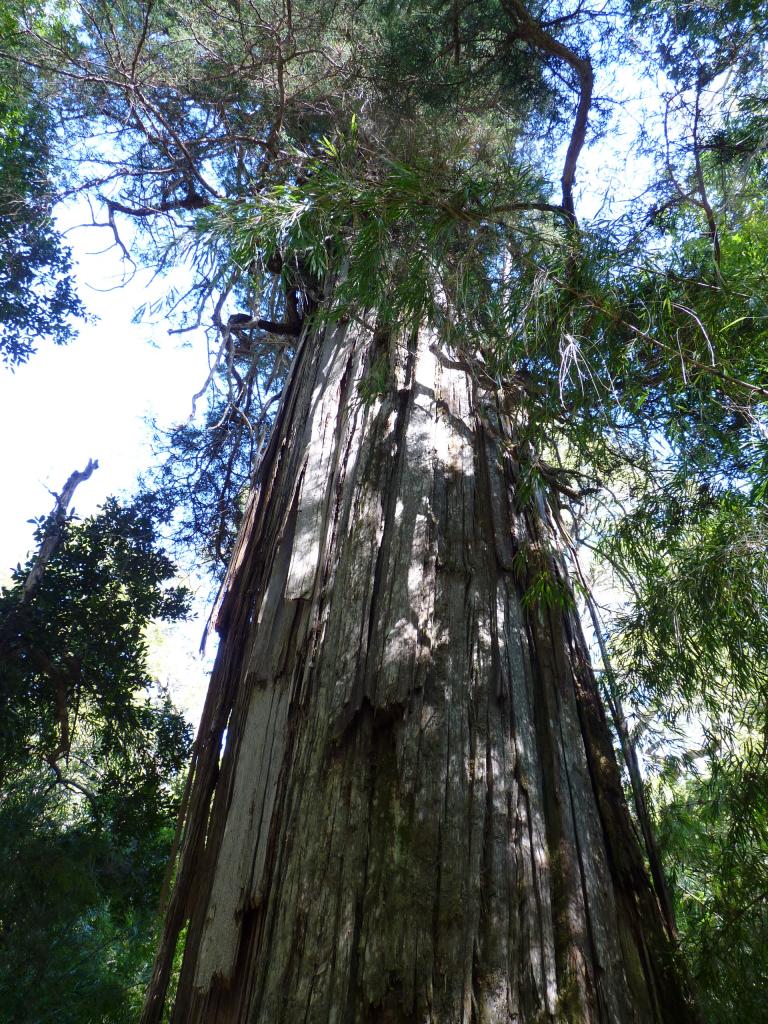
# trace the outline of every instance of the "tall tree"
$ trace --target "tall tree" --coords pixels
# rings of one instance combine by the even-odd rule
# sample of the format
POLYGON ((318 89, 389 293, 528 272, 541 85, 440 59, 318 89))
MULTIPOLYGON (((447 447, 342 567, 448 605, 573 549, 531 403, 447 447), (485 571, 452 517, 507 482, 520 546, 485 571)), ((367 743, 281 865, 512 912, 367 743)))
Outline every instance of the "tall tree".
POLYGON ((486 398, 438 335, 422 329, 404 345, 393 385, 370 405, 361 402, 357 386, 371 360, 371 332, 345 327, 306 336, 249 512, 233 586, 220 612, 221 650, 201 728, 183 863, 159 969, 164 970, 185 908, 192 908, 173 1020, 332 1020, 469 1020, 549 1017, 566 1020, 692 1019, 672 969, 672 953, 628 818, 606 723, 546 518, 514 503, 519 469, 505 448, 515 442, 508 418, 486 398), (220 767, 219 752, 223 728, 229 731, 220 767), (545 580, 554 598, 533 589, 545 580))
POLYGON ((507 1, 471 5, 275 4, 253 1, 188 10, 176 4, 86 4, 70 35, 41 47, 38 67, 53 76, 65 69, 70 119, 77 116, 93 175, 82 187, 100 187, 116 239, 124 217, 141 224, 162 268, 181 250, 198 271, 187 298, 212 304, 214 368, 225 372, 225 408, 214 427, 257 426, 259 465, 217 614, 222 643, 194 753, 177 877, 144 1020, 160 1020, 181 933, 184 958, 171 1012, 173 1021, 690 1020, 696 1018, 675 963, 674 928, 658 870, 649 878, 624 799, 605 714, 580 631, 565 559, 584 499, 618 485, 633 498, 675 468, 695 487, 707 471, 739 487, 745 460, 733 417, 759 423, 768 393, 762 333, 747 332, 749 344, 729 344, 734 323, 755 325, 757 293, 734 287, 712 203, 701 198, 699 141, 689 148, 683 226, 671 233, 639 206, 631 222, 578 224, 575 184, 581 150, 601 111, 594 98, 595 72, 607 61, 624 12, 507 1), (293 355, 277 415, 261 387, 279 381, 277 352, 293 355), (94 118, 110 144, 93 143, 94 118))

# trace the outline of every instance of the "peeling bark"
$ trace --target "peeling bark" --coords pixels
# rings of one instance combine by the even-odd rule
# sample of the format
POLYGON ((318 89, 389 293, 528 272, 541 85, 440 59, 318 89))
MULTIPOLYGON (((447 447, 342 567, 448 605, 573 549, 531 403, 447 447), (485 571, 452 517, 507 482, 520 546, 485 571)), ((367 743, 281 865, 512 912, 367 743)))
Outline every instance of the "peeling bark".
POLYGON ((179 872, 143 1020, 159 1022, 177 937, 188 921, 182 969, 170 1019, 178 1024, 237 1022, 265 1024, 481 1024, 545 1022, 639 1024, 695 1020, 676 974, 674 955, 629 822, 608 730, 575 614, 569 607, 538 607, 523 598, 532 579, 515 554, 526 551, 567 587, 562 566, 551 554, 543 509, 518 508, 510 422, 492 396, 477 393, 458 361, 426 330, 392 353, 392 390, 366 405, 359 388, 381 343, 355 325, 336 325, 302 342, 246 517, 233 576, 218 619, 222 640, 197 744, 179 872))

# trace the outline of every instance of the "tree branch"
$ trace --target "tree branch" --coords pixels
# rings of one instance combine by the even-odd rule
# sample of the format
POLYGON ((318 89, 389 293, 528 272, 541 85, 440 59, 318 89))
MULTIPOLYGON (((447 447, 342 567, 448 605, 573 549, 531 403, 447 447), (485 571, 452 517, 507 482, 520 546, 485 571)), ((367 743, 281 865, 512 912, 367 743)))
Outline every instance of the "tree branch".
POLYGON ((137 218, 146 218, 161 213, 166 213, 178 210, 195 210, 204 208, 210 205, 212 201, 192 191, 188 196, 180 199, 166 200, 154 205, 149 205, 138 207, 131 207, 111 199, 104 199, 110 213, 110 222, 115 211, 137 218))
POLYGON ((47 520, 40 548, 33 565, 23 585, 19 604, 23 605, 30 602, 39 588, 46 566, 62 542, 67 516, 67 511, 77 487, 91 476, 94 470, 98 468, 98 461, 90 458, 84 471, 74 471, 67 480, 60 495, 56 496, 56 503, 47 520))
POLYGON ((587 58, 583 58, 549 33, 538 21, 533 18, 521 0, 502 0, 504 9, 516 23, 516 35, 536 48, 567 63, 575 72, 579 81, 579 100, 561 178, 562 192, 562 206, 572 224, 576 224, 573 190, 578 159, 584 144, 589 113, 591 107, 594 77, 591 61, 587 58))

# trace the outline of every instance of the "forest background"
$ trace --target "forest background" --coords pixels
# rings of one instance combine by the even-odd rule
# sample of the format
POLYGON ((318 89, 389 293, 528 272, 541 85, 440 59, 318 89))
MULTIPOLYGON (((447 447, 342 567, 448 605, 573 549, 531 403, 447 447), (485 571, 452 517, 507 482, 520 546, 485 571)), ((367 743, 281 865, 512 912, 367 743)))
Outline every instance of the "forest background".
MULTIPOLYGON (((513 152, 527 155, 500 185, 488 169, 508 125, 471 123, 421 149, 410 138, 384 170, 370 171, 377 132, 364 119, 327 122, 307 143, 273 122, 274 138, 251 143, 247 98, 237 93, 242 57, 227 32, 235 7, 201 6, 197 34, 216 41, 218 66, 183 48, 196 26, 171 5, 47 7, 6 3, 2 12, 0 315, 6 375, 31 360, 62 359, 87 306, 53 211, 60 199, 76 200, 110 237, 127 273, 157 282, 142 314, 182 332, 194 326, 213 372, 196 421, 157 434, 155 463, 135 496, 109 499, 88 517, 38 520, 39 552, 3 589, 0 853, 6 882, 0 906, 0 1014, 12 1021, 116 1021, 137 1019, 156 937, 155 923, 192 733, 148 669, 148 624, 185 618, 189 601, 165 548, 221 578, 237 529, 245 485, 268 433, 286 364, 265 332, 258 372, 249 376, 228 318, 245 308, 270 322, 288 317, 286 273, 269 265, 269 253, 296 251, 322 261, 324 240, 353 209, 370 233, 349 240, 350 288, 380 302, 385 283, 395 320, 423 311, 430 268, 410 265, 404 277, 381 254, 404 222, 438 252, 457 220, 483 226, 521 212, 514 228, 537 255, 537 274, 514 282, 518 297, 504 304, 463 266, 464 330, 498 336, 496 375, 510 377, 557 420, 564 409, 577 429, 549 445, 564 461, 532 464, 529 483, 559 490, 583 561, 607 566, 622 592, 621 606, 601 610, 582 593, 586 615, 596 615, 605 699, 614 711, 617 745, 640 752, 643 801, 650 809, 685 953, 710 1021, 761 1020, 768 967, 766 783, 766 416, 766 169, 765 14, 757 4, 540 5, 535 22, 595 61, 596 84, 578 176, 559 191, 585 90, 583 68, 545 60, 543 78, 513 48, 514 86, 488 57, 489 87, 515 115, 513 152), (130 103, 94 75, 60 75, 63 67, 92 69, 147 25, 174 36, 178 51, 157 87, 158 54, 135 52, 152 86, 154 126, 126 127, 130 103), (269 194, 256 232, 252 205, 227 202, 258 177, 258 154, 271 146, 291 169, 269 194), (617 98, 616 77, 645 91, 640 105, 617 98), (510 332, 525 336, 527 358, 504 348, 510 332), (622 702, 629 713, 629 735, 622 735, 622 702), (561 221, 575 225, 559 242, 561 221)), ((436 60, 429 37, 459 48, 475 46, 478 65, 505 7, 484 4, 473 25, 468 6, 438 4, 346 13, 377 41, 377 89, 399 82, 412 115, 431 125, 456 83, 420 79, 420 65, 436 60)), ((302 12, 307 36, 326 25, 311 3, 302 12)), ((180 405, 190 402, 198 367, 179 385, 180 405)), ((19 432, 31 434, 46 415, 30 411, 19 432)), ((93 385, 107 395, 126 386, 123 378, 93 385)), ((542 578, 540 599, 558 601, 542 578)), ((253 4, 267 25, 275 10, 253 4)), ((372 374, 369 397, 387 384, 372 374)))

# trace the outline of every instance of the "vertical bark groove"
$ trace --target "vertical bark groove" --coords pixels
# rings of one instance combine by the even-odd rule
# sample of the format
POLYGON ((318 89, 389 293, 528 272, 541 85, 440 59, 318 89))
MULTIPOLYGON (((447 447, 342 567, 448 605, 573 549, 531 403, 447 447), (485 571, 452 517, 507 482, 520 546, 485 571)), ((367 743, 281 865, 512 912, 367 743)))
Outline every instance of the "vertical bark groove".
POLYGON ((548 527, 539 509, 518 508, 510 424, 490 397, 479 397, 460 365, 427 330, 395 352, 392 391, 366 403, 360 384, 382 342, 355 325, 337 325, 304 342, 284 397, 283 409, 247 513, 236 573, 221 610, 222 642, 201 731, 176 892, 144 1020, 160 1020, 167 965, 184 918, 190 918, 172 1020, 178 1024, 241 1022, 256 1024, 479 1024, 551 1022, 621 1024, 693 1021, 630 825, 605 720, 574 614, 568 606, 543 608, 524 598, 532 576, 515 569, 517 551, 536 552, 536 566, 562 578, 563 569, 548 552, 548 527))

